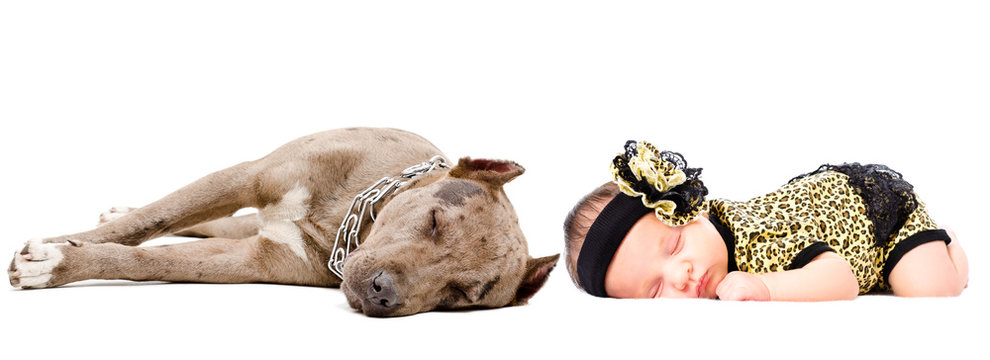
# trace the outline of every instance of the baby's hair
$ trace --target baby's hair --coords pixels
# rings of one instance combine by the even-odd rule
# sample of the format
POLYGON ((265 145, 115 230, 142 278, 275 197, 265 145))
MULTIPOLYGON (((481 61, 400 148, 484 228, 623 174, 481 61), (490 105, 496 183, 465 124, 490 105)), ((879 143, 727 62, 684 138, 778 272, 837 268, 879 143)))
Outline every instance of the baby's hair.
POLYGON ((583 197, 570 211, 564 221, 565 245, 565 261, 568 272, 574 284, 580 288, 577 272, 577 260, 589 229, 600 213, 611 200, 621 192, 614 182, 607 182, 583 197))

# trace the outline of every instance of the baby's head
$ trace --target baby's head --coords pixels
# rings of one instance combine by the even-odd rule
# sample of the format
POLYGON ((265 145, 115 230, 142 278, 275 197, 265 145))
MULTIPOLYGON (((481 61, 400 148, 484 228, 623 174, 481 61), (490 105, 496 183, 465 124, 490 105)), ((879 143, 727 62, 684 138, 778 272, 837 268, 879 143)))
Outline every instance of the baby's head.
POLYGON ((625 298, 668 297, 697 297, 714 298, 716 286, 727 273, 728 262, 726 245, 715 226, 709 221, 704 200, 707 190, 699 178, 701 169, 688 168, 681 154, 656 151, 650 143, 629 141, 625 152, 614 159, 612 169, 614 182, 606 183, 584 197, 571 211, 565 220, 566 261, 569 274, 578 287, 592 295, 625 298))

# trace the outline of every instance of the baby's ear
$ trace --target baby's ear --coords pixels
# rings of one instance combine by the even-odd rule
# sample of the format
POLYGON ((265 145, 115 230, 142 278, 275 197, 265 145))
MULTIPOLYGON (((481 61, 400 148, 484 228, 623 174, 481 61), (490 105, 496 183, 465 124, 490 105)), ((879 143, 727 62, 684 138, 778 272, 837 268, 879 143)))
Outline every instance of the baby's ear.
POLYGON ((522 174, 526 170, 520 165, 512 161, 504 160, 476 159, 472 159, 469 157, 462 157, 458 163, 449 173, 450 177, 480 180, 496 186, 501 186, 522 174))
POLYGON ((516 299, 509 305, 523 305, 537 292, 542 288, 548 278, 549 273, 553 270, 559 258, 560 253, 554 255, 538 258, 529 258, 526 267, 526 272, 516 294, 516 299))

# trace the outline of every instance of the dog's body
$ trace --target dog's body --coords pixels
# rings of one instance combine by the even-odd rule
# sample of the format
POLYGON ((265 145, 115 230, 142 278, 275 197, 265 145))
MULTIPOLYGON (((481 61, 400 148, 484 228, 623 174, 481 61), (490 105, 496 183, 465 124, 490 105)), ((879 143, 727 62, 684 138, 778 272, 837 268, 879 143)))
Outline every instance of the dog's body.
POLYGON ((27 288, 52 287, 87 279, 160 280, 182 282, 232 283, 261 282, 343 288, 351 306, 373 316, 405 315, 439 308, 496 307, 522 303, 540 289, 558 256, 531 259, 513 209, 500 186, 525 171, 513 162, 462 159, 451 169, 438 169, 419 176, 376 205, 377 219, 361 228, 362 246, 346 261, 343 281, 327 268, 341 221, 348 212, 354 196, 385 176, 396 176, 406 168, 442 154, 435 146, 417 135, 394 129, 351 128, 315 134, 292 141, 265 157, 213 173, 143 208, 105 213, 101 226, 91 231, 30 242, 13 258, 8 272, 12 286, 27 288), (171 234, 208 238, 196 241, 155 247, 136 247, 148 239, 171 234), (245 206, 260 209, 257 216, 229 217, 245 206))

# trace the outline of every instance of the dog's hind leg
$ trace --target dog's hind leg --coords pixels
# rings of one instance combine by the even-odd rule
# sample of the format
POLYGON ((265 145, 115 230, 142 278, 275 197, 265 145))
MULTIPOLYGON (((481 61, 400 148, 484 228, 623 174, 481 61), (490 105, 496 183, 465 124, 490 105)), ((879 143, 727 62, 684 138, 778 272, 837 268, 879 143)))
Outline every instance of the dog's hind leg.
POLYGON ((246 162, 227 169, 216 172, 180 189, 149 205, 133 210, 90 231, 46 239, 44 243, 64 243, 68 241, 96 243, 118 243, 126 245, 137 245, 147 240, 179 231, 200 223, 229 216, 244 207, 255 206, 256 194, 255 188, 256 162, 246 162))
POLYGON ((172 235, 188 237, 205 238, 214 238, 212 237, 238 239, 250 237, 258 234, 260 223, 257 214, 252 215, 234 216, 219 219, 196 225, 173 234, 172 235))
POLYGON ((155 280, 177 282, 225 283, 242 283, 259 282, 317 286, 334 286, 340 283, 321 262, 311 262, 296 255, 292 250, 258 235, 243 239, 212 238, 171 245, 139 247, 110 243, 99 244, 85 243, 68 243, 60 244, 32 241, 22 250, 16 254, 8 269, 11 286, 26 288, 41 288, 54 287, 78 281, 92 279, 120 279, 140 281, 155 280))
MULTIPOLYGON (((258 234, 260 222, 257 215, 245 215, 241 216, 232 216, 202 223, 177 232, 170 235, 187 237, 204 238, 210 238, 214 237, 236 239, 246 238, 258 234)), ((125 215, 137 208, 123 207, 114 207, 109 210, 101 214, 98 226, 100 226, 125 215)))

